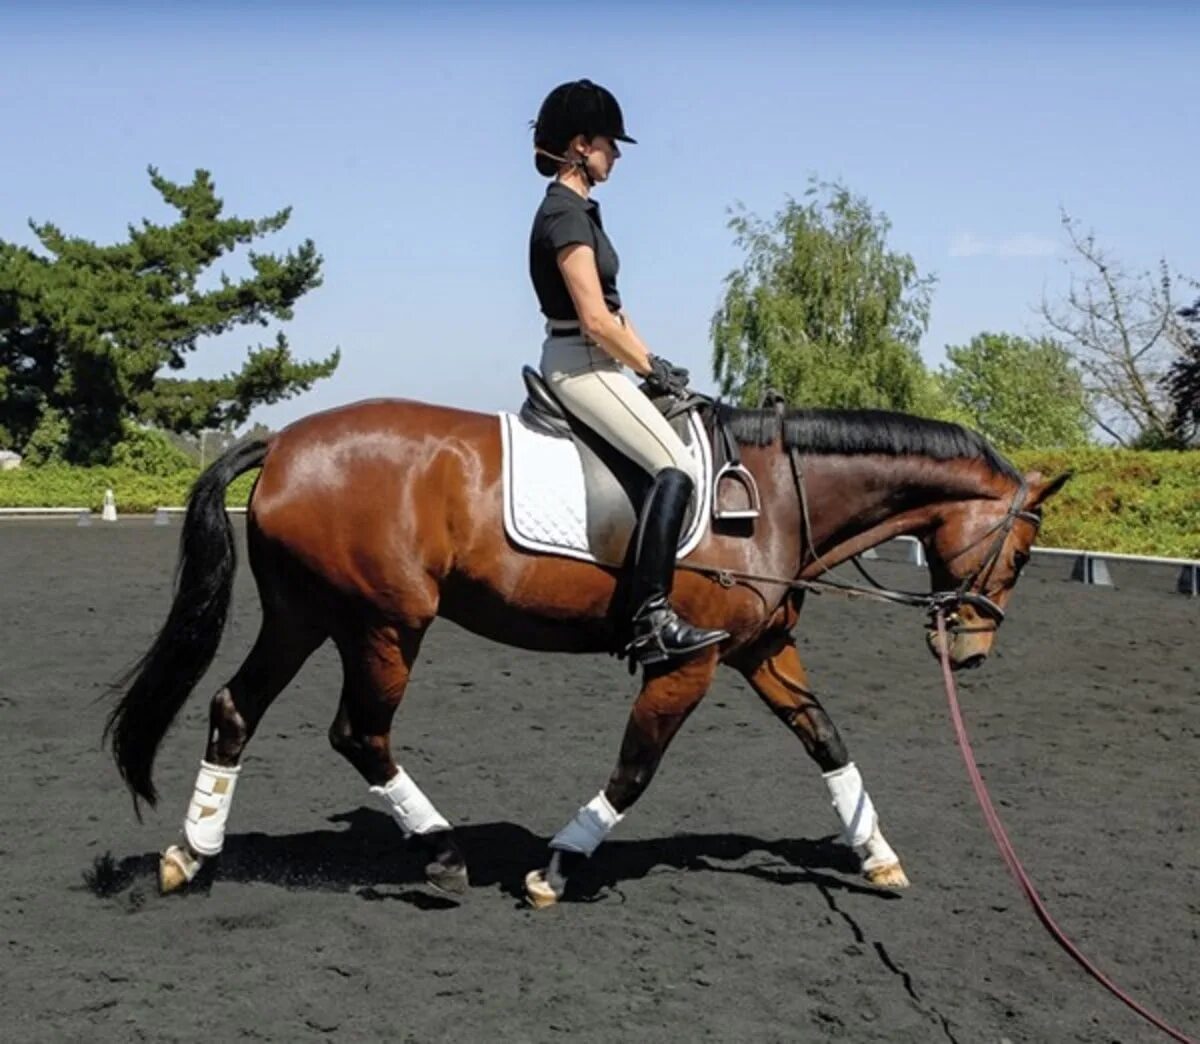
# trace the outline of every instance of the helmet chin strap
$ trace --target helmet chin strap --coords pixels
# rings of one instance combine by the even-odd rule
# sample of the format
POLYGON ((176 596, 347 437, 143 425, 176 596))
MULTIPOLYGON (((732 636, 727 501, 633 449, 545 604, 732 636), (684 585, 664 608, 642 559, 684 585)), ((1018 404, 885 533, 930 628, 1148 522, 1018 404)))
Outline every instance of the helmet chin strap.
POLYGON ((574 166, 578 169, 590 188, 598 184, 587 165, 587 158, 582 156, 573 159, 553 153, 539 147, 535 147, 535 153, 552 159, 562 164, 574 166))

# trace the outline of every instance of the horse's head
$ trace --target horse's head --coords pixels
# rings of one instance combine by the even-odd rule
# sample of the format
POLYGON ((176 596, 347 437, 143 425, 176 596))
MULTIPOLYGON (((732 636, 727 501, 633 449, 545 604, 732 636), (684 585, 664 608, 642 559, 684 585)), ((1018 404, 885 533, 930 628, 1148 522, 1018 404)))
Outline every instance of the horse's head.
MULTIPOLYGON (((1041 522, 1043 504, 1070 479, 1070 471, 1048 481, 1036 472, 1027 475, 1001 498, 971 499, 954 502, 942 512, 940 521, 925 542, 934 591, 945 595, 949 660, 955 670, 979 666, 989 654, 1017 578, 1028 559, 1041 522)), ((942 646, 935 628, 931 626, 926 636, 933 655, 940 656, 942 646)))

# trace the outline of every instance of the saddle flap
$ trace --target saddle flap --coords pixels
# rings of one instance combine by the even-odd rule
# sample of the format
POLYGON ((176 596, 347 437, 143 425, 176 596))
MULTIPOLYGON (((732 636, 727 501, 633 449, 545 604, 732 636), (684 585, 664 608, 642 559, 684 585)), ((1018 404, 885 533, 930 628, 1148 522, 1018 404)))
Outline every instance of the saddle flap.
MULTIPOLYGON (((550 438, 529 424, 525 415, 500 414, 502 439, 504 522, 507 535, 518 547, 617 567, 625 560, 637 519, 637 511, 650 479, 641 469, 581 426, 570 438, 550 438)), ((681 537, 679 552, 681 557, 691 552, 706 534, 712 510, 712 467, 708 441, 699 418, 694 413, 676 421, 695 462, 698 481, 681 537)))

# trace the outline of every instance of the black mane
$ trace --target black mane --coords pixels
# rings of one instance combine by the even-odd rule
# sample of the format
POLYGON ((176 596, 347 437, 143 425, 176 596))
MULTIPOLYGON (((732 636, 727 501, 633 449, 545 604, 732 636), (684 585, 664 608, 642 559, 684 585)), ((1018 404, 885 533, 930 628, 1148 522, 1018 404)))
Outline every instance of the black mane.
MULTIPOLYGON (((890 456, 923 456, 939 460, 964 459, 981 460, 996 472, 1020 482, 1022 474, 982 436, 959 425, 889 411, 865 409, 789 409, 782 412, 782 438, 785 447, 816 454, 878 454, 890 456)), ((774 443, 780 436, 780 413, 773 409, 746 409, 720 404, 720 416, 739 443, 762 446, 774 443)))

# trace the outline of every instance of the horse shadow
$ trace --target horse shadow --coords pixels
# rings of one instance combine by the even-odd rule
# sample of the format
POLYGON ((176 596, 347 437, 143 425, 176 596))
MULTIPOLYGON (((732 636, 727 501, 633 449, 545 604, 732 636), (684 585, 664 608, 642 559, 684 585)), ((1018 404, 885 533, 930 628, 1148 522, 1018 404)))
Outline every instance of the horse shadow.
MULTIPOLYGON (((373 809, 359 808, 328 817, 334 828, 279 835, 256 833, 230 834, 220 858, 207 863, 186 894, 207 893, 215 880, 271 884, 291 890, 350 892, 367 901, 399 900, 426 910, 457 906, 457 902, 425 887, 425 855, 404 839, 389 816, 373 809)), ((610 840, 572 876, 566 901, 596 902, 620 895, 620 885, 657 873, 717 873, 749 876, 781 886, 803 885, 888 899, 899 895, 846 879, 858 874, 857 856, 834 838, 768 840, 744 834, 683 834, 649 840, 610 840)), ((525 874, 546 864, 549 839, 508 821, 456 826, 456 835, 466 857, 472 889, 494 888, 523 903, 525 874)), ((158 852, 115 858, 108 852, 83 872, 85 886, 100 899, 125 895, 134 907, 143 904, 147 889, 157 889, 158 852)))

